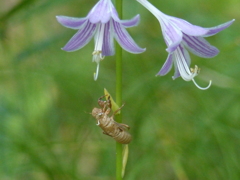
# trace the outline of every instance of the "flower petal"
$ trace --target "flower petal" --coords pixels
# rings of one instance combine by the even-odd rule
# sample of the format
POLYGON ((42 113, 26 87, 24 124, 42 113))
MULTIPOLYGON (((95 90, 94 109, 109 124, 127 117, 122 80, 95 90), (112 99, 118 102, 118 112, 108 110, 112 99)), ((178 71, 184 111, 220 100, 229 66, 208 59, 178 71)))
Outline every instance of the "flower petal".
POLYGON ((139 14, 137 15, 133 18, 129 20, 120 20, 119 22, 123 27, 127 28, 137 26, 140 20, 140 15, 139 14))
POLYGON ((219 25, 215 27, 210 28, 206 28, 208 29, 207 35, 206 33, 203 37, 208 37, 214 35, 230 26, 235 20, 235 19, 232 20, 227 22, 223 24, 219 25))
POLYGON ((177 64, 175 63, 174 62, 175 66, 174 64, 175 69, 174 76, 172 76, 173 81, 174 80, 179 77, 181 76, 179 71, 177 67, 177 64))
POLYGON ((102 52, 103 56, 111 56, 115 54, 114 43, 113 38, 113 34, 110 26, 110 22, 108 22, 105 26, 104 32, 104 36, 103 43, 102 52))
POLYGON ((164 76, 165 75, 171 70, 173 63, 173 54, 170 54, 169 52, 167 59, 164 64, 160 70, 156 75, 164 76))
POLYGON ((89 22, 87 22, 87 23, 84 28, 83 28, 76 33, 68 42, 62 49, 62 50, 69 51, 75 51, 85 46, 92 38, 94 34, 96 29, 96 25, 89 22))
POLYGON ((187 48, 189 51, 196 55, 200 57, 206 58, 210 58, 216 56, 219 52, 219 50, 215 47, 213 46, 207 41, 202 37, 196 37, 185 35, 183 37, 183 43, 187 48))
POLYGON ((89 13, 87 17, 88 17, 90 22, 93 23, 99 23, 97 22, 105 23, 109 21, 111 17, 111 12, 114 7, 112 4, 111 0, 100 0, 92 9, 89 13))
POLYGON ((186 21, 182 19, 170 16, 168 16, 170 21, 178 28, 184 33, 191 36, 200 36, 204 35, 209 31, 207 30, 209 29, 205 28, 199 26, 193 25, 186 21))
POLYGON ((177 46, 178 47, 182 40, 182 32, 180 31, 170 23, 168 22, 170 21, 163 21, 161 25, 162 26, 162 30, 163 36, 168 47, 166 50, 167 50, 167 52, 171 53, 176 50, 177 46))
POLYGON ((145 48, 141 48, 137 45, 129 34, 123 26, 121 26, 121 24, 117 22, 112 19, 111 22, 112 22, 112 26, 114 31, 114 36, 117 41, 123 49, 131 53, 132 53, 136 54, 141 53, 145 51, 145 48))
POLYGON ((78 29, 82 28, 82 27, 85 23, 87 20, 87 18, 79 18, 64 16, 56 16, 58 22, 64 26, 68 28, 74 29, 78 29))

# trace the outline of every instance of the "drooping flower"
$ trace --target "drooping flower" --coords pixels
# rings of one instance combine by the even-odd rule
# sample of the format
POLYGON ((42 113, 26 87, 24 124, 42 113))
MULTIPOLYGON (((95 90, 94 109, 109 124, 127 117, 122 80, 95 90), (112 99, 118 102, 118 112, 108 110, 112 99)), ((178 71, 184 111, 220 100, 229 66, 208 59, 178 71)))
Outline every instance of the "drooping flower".
POLYGON ((120 20, 117 12, 111 1, 112 0, 100 0, 91 10, 86 17, 82 18, 71 17, 63 16, 56 16, 59 23, 68 28, 79 30, 67 43, 62 49, 66 51, 75 51, 83 47, 94 37, 95 43, 95 47, 93 53, 92 52, 93 57, 92 61, 97 63, 97 69, 94 75, 94 79, 96 80, 98 75, 100 61, 104 59, 105 56, 111 56, 115 54, 114 43, 113 39, 115 38, 122 48, 127 51, 134 54, 141 53, 146 50, 139 47, 128 33, 126 28, 132 27, 137 25, 140 19, 140 15, 137 15, 133 18, 129 20, 120 20))
POLYGON ((197 85, 194 78, 199 72, 200 70, 196 65, 194 69, 190 68, 191 59, 187 50, 196 55, 205 58, 210 58, 215 56, 220 52, 217 48, 211 45, 203 38, 214 35, 228 27, 235 21, 233 20, 225 23, 215 27, 208 28, 204 28, 199 26, 193 25, 186 21, 182 19, 166 15, 159 10, 146 0, 136 0, 140 3, 154 15, 159 21, 164 39, 167 45, 167 52, 169 53, 166 61, 163 66, 157 74, 158 75, 163 76, 167 74, 171 69, 174 63, 175 69, 175 73, 173 79, 181 76, 186 82, 192 80, 196 86, 200 89, 204 90, 209 88, 211 84, 211 80, 207 87, 203 88, 197 85))

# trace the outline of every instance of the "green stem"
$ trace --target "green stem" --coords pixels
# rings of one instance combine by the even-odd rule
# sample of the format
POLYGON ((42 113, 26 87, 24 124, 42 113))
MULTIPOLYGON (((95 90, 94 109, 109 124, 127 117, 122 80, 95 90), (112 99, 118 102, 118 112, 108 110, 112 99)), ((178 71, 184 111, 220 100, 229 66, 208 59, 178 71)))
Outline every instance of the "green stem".
MULTIPOLYGON (((116 102, 120 108, 121 104, 122 106, 122 49, 119 44, 116 43, 116 102)), ((116 180, 122 180, 122 144, 116 142, 116 180)), ((116 8, 118 12, 120 20, 121 18, 122 20, 122 0, 116 0, 116 8)), ((122 122, 122 117, 121 113, 116 117, 116 121, 120 123, 122 122)))

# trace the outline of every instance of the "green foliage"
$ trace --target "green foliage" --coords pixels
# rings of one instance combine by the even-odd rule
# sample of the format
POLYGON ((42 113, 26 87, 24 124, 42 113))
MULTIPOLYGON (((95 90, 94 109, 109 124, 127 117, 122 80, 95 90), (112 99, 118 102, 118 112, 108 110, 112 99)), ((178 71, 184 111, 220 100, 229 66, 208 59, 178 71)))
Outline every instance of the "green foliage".
MULTIPOLYGON (((97 1, 33 0, 35 1, 23 0, 18 4, 13 1, 0 1, 0 97, 0 177, 4 180, 36 180, 70 180, 74 179, 89 180, 107 180, 114 179, 115 173, 115 142, 110 138, 102 134, 90 113, 93 107, 97 107, 97 99, 104 94, 103 89, 107 88, 114 97, 115 83, 115 62, 114 57, 107 57, 101 64, 99 77, 97 81, 93 81, 96 64, 91 62, 91 54, 93 50, 93 42, 77 52, 68 53, 60 49, 75 32, 58 24, 55 15, 84 16, 97 1)), ((166 14, 180 17, 198 25, 209 27, 214 26, 235 18, 236 22, 231 27, 208 39, 211 43, 219 48, 221 52, 217 57, 210 59, 204 59, 191 55, 193 67, 196 63, 201 69, 201 73, 195 79, 202 86, 207 85, 209 79, 213 79, 213 86, 208 91, 202 91, 196 88, 192 82, 185 82, 180 78, 172 80, 173 71, 164 77, 154 77, 167 57, 166 47, 162 37, 157 20, 136 1, 124 1, 124 18, 129 19, 137 13, 141 13, 141 23, 136 27, 128 30, 141 47, 146 47, 147 51, 142 54, 136 55, 123 52, 123 101, 125 105, 122 110, 123 116, 123 123, 130 125, 133 139, 129 146, 129 158, 126 170, 125 180, 163 179, 168 180, 240 180, 240 155, 239 151, 240 141, 240 87, 239 82, 240 26, 238 22, 240 2, 235 0, 227 1, 206 0, 198 1, 183 0, 178 2, 172 1, 152 2, 166 14)))

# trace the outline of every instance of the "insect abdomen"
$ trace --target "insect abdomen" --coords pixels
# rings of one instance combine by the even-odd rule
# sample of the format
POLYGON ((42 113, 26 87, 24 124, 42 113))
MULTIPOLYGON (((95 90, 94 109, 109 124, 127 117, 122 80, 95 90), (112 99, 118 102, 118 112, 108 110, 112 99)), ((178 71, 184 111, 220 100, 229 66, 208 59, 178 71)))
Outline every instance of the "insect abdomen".
POLYGON ((111 119, 106 119, 108 120, 107 124, 105 121, 105 125, 101 124, 99 126, 101 127, 105 134, 109 135, 110 136, 116 140, 118 142, 122 144, 128 144, 130 143, 132 139, 130 134, 126 131, 122 129, 117 125, 116 125, 115 121, 111 119))
POLYGON ((132 138, 130 134, 128 132, 124 131, 120 131, 120 133, 118 135, 114 136, 112 136, 116 141, 122 144, 129 144, 131 142, 132 138))

